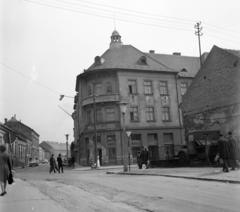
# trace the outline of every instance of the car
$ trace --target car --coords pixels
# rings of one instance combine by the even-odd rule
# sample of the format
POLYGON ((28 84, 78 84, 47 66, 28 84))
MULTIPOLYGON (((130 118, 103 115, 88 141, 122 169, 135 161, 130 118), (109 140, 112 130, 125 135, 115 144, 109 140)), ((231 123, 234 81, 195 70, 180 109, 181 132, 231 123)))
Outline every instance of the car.
POLYGON ((34 159, 30 161, 29 164, 30 168, 32 166, 39 166, 39 161, 34 159))
POLYGON ((48 164, 48 160, 47 159, 43 159, 42 163, 44 164, 48 164))

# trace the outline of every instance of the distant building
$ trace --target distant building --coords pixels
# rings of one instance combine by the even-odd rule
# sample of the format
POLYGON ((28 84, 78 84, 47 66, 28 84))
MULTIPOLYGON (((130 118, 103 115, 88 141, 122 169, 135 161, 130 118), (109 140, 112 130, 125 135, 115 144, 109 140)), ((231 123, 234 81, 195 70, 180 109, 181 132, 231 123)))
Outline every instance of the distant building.
POLYGON ((151 159, 162 160, 173 158, 174 151, 174 147, 179 146, 184 143, 184 133, 181 112, 178 107, 185 93, 200 67, 200 62, 198 57, 194 57, 182 56, 180 52, 172 55, 157 54, 152 50, 148 53, 143 52, 130 45, 123 45, 120 34, 115 30, 111 36, 110 48, 106 50, 102 56, 96 56, 92 65, 82 73, 77 76, 76 85, 75 89, 77 93, 74 102, 74 112, 72 116, 74 120, 74 151, 78 152, 76 161, 83 165, 91 165, 94 160, 94 103, 93 94, 96 94, 95 100, 96 104, 96 120, 95 124, 97 131, 97 149, 101 165, 119 164, 123 164, 123 142, 128 140, 122 132, 123 126, 123 116, 120 110, 119 102, 124 101, 128 102, 124 125, 127 131, 131 131, 130 142, 130 154, 134 161, 136 161, 136 155, 142 146, 147 146, 150 152, 151 159))
MULTIPOLYGON (((54 157, 57 158, 59 154, 63 155, 67 155, 67 148, 66 143, 55 142, 51 141, 42 141, 39 146, 44 150, 45 154, 45 158, 49 160, 52 154, 54 154, 54 157)), ((68 156, 70 159, 71 155, 70 145, 68 143, 68 156)))
POLYGON ((232 131, 235 136, 240 140, 240 51, 223 49, 214 45, 206 60, 197 74, 193 82, 190 86, 183 98, 181 105, 181 107, 183 114, 186 131, 198 130, 202 129, 217 130, 226 135, 228 131, 232 131))
MULTIPOLYGON (((5 121, 4 125, 5 125, 16 131, 20 134, 24 135, 29 142, 27 148, 30 155, 29 154, 29 158, 38 158, 39 156, 39 134, 36 133, 33 129, 26 125, 16 119, 16 115, 9 120, 5 119, 5 121)), ((21 149, 21 146, 20 147, 21 149)))

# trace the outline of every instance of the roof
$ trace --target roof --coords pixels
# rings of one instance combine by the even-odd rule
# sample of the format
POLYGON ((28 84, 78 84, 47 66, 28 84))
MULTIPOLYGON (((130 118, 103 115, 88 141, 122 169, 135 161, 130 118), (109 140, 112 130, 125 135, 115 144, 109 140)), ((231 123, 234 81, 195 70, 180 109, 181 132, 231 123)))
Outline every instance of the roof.
POLYGON ((115 30, 114 30, 112 34, 112 36, 118 35, 119 36, 120 36, 119 32, 115 30))
POLYGON ((154 59, 179 72, 179 75, 183 77, 195 77, 195 76, 200 68, 200 61, 199 57, 195 57, 176 55, 159 54, 153 53, 146 53, 149 57, 154 58, 154 59), (180 72, 180 71, 184 69, 186 70, 186 72, 180 72))
POLYGON ((7 125, 9 123, 14 122, 19 123, 24 126, 28 128, 34 132, 38 137, 40 135, 33 130, 33 129, 28 126, 24 124, 20 121, 19 121, 14 117, 13 116, 10 120, 9 119, 5 125, 7 125))
MULTIPOLYGON (((55 142, 51 141, 46 141, 47 144, 51 146, 54 150, 66 150, 66 143, 55 142)), ((68 144, 68 148, 70 151, 70 144, 68 144)))
POLYGON ((177 72, 177 71, 171 68, 170 68, 146 54, 142 52, 134 47, 130 45, 123 45, 120 47, 112 49, 108 49, 101 57, 101 63, 99 64, 93 63, 86 71, 98 70, 103 69, 117 69, 148 70, 156 71, 173 72, 177 72), (146 57, 146 59, 147 65, 139 64, 139 59, 142 57, 146 57))
POLYGON ((240 101, 239 95, 240 91, 240 69, 239 65, 240 55, 240 51, 234 50, 228 50, 222 49, 214 45, 206 60, 203 64, 184 96, 180 107, 185 114, 193 113, 201 111, 202 112, 211 109, 222 107, 239 103, 240 101))

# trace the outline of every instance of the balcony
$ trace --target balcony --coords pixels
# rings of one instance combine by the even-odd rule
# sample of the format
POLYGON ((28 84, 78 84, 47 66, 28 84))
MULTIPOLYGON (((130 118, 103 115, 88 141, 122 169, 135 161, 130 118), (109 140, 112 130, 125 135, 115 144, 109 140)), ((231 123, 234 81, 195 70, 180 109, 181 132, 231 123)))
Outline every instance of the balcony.
MULTIPOLYGON (((115 94, 117 93, 113 94, 107 94, 96 96, 95 104, 96 103, 112 102, 118 102, 119 100, 119 94, 115 94)), ((85 105, 93 104, 93 96, 89 96, 87 97, 82 99, 82 106, 87 106, 85 105)))

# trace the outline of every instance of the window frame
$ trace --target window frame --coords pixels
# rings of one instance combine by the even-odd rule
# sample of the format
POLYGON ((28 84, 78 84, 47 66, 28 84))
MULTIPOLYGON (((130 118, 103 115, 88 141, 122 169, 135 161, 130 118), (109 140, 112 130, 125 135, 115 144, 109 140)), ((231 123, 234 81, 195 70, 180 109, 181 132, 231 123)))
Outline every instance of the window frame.
POLYGON ((138 94, 137 93, 137 80, 133 79, 128 79, 128 90, 129 94, 134 95, 138 94), (130 82, 134 82, 136 84, 133 85, 134 84, 130 84, 130 82), (133 88, 134 88, 133 86, 135 85, 135 91, 135 93, 133 88), (131 86, 131 90, 130 88, 131 86))
POLYGON ((170 108, 168 107, 162 107, 162 120, 163 122, 167 122, 171 121, 170 110, 170 108), (167 114, 168 115, 168 119, 164 119, 167 117, 163 114, 167 114), (164 109, 167 109, 167 113, 164 112, 164 109))
POLYGON ((188 83, 186 82, 181 82, 180 85, 180 90, 181 96, 184 96, 188 88, 188 83), (186 85, 186 87, 182 87, 182 85, 186 85), (184 95, 183 93, 183 89, 185 89, 184 95))
POLYGON ((96 123, 102 123, 103 121, 103 117, 102 108, 98 108, 95 110, 96 114, 96 123), (98 112, 99 110, 100 112, 101 113, 98 112))
POLYGON ((92 110, 87 110, 87 123, 88 125, 92 124, 92 110))
POLYGON ((115 121, 115 108, 113 107, 110 107, 106 108, 105 107, 106 118, 107 123, 108 122, 115 121), (109 118, 109 115, 113 115, 113 119, 111 120, 107 119, 109 118), (112 110, 114 111, 112 112, 108 112, 109 109, 112 110))
POLYGON ((130 109, 129 113, 130 117, 130 120, 131 122, 140 121, 139 116, 139 111, 137 106, 131 106, 130 109), (136 109, 138 110, 136 111, 132 111, 132 110, 136 109), (135 116, 136 118, 135 120, 134 118, 135 116), (133 117, 133 120, 132 118, 133 117))
POLYGON ((160 81, 159 87, 160 95, 163 96, 168 96, 169 95, 168 88, 168 81, 160 81), (166 89, 166 93, 162 93, 163 90, 160 88, 165 88, 166 89), (161 83, 165 83, 167 85, 165 86, 161 86, 161 83))
POLYGON ((153 85, 152 80, 144 80, 144 93, 146 95, 153 95, 153 85), (146 88, 148 91, 148 88, 150 92, 148 93, 146 92, 146 88), (150 83, 150 85, 146 84, 145 83, 150 83))
POLYGON ((152 107, 146 107, 146 121, 149 122, 154 122, 155 120, 155 114, 154 107, 150 106, 152 107), (148 109, 152 109, 152 111, 148 111, 148 109))

